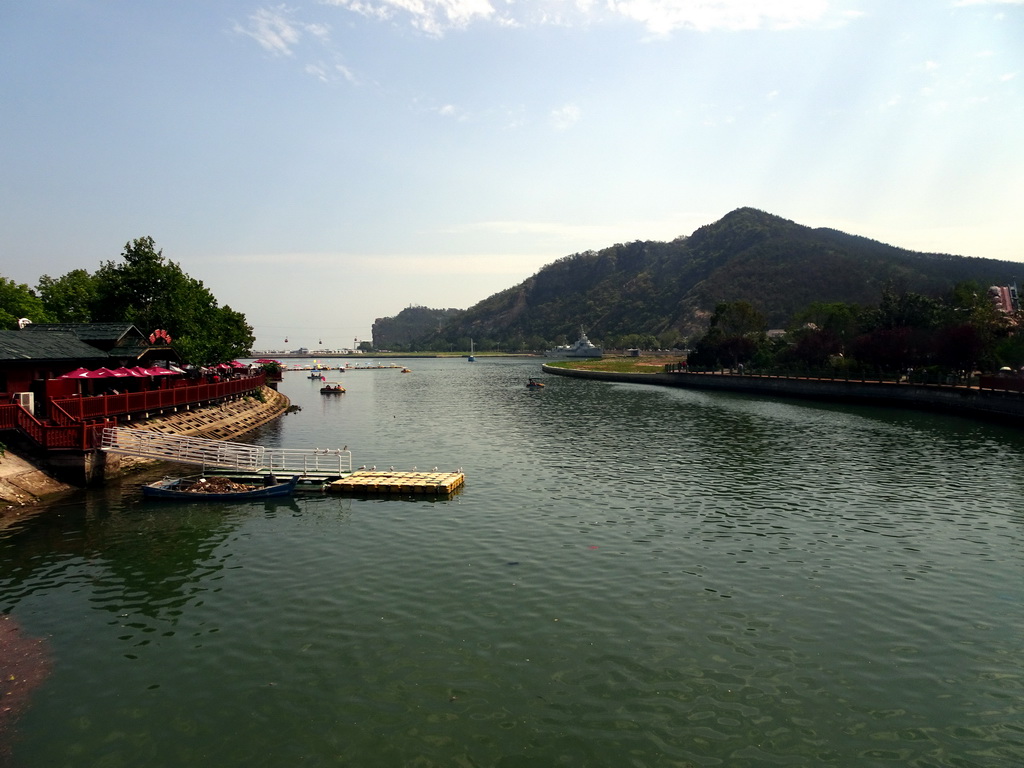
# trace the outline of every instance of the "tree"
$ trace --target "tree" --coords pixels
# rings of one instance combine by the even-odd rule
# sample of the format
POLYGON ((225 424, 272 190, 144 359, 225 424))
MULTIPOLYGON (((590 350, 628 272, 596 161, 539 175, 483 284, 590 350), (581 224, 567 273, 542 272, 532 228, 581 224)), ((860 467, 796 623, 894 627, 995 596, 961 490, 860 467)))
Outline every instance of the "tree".
POLYGON ((97 298, 97 284, 95 278, 83 269, 75 269, 56 279, 44 274, 39 279, 37 289, 47 312, 55 322, 70 323, 86 323, 92 321, 92 308, 97 298))
POLYGON ((226 306, 221 308, 212 294, 201 282, 190 277, 175 263, 164 258, 151 237, 142 237, 127 244, 122 252, 123 264, 105 261, 96 273, 96 299, 92 306, 93 322, 130 322, 146 334, 162 328, 172 335, 174 345, 187 362, 202 365, 220 362, 246 354, 251 348, 254 336, 243 315, 226 306))
POLYGON ((748 302, 742 301, 724 302, 717 304, 709 323, 710 329, 716 329, 725 337, 745 336, 763 334, 766 328, 765 316, 748 302))
POLYGON ((689 358, 695 365, 714 366, 727 362, 734 366, 748 362, 753 358, 766 339, 765 331, 766 323, 764 316, 747 301, 719 302, 709 323, 709 331, 696 344, 689 358))
POLYGON ((8 278, 0 277, 0 328, 11 330, 17 329, 19 319, 26 318, 34 322, 48 322, 50 319, 40 298, 25 284, 17 284, 8 278))

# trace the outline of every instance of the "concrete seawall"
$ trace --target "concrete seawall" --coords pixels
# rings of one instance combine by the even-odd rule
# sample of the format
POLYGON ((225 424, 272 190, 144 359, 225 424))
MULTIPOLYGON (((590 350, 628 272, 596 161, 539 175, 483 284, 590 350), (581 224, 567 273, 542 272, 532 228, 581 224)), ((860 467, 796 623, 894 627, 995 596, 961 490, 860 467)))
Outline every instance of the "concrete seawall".
POLYGON ((917 385, 905 383, 811 379, 707 373, 617 373, 565 368, 543 365, 544 373, 599 380, 790 398, 916 409, 989 420, 1024 426, 1024 396, 1015 392, 964 387, 917 385))

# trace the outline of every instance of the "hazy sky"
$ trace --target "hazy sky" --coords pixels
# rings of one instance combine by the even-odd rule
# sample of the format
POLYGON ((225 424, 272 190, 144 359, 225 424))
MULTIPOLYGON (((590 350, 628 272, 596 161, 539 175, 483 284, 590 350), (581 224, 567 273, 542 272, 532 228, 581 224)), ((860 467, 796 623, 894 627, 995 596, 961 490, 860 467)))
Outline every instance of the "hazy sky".
POLYGON ((830 226, 907 248, 1024 261, 1024 0, 385 0, 296 0, 283 4, 225 0, 2 0, 0 15, 0 275, 25 283, 118 259, 126 241, 149 234, 171 259, 254 325, 258 348, 337 347, 370 338, 371 323, 411 305, 467 308, 564 255, 639 239, 670 240, 747 205, 811 226, 830 226))

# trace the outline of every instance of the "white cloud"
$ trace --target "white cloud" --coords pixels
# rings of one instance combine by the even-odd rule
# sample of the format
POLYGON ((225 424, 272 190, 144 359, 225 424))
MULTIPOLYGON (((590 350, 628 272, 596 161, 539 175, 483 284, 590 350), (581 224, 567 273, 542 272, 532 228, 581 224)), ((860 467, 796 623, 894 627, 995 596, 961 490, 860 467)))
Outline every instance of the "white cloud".
POLYGON ((595 23, 625 18, 638 22, 654 35, 666 35, 681 28, 705 32, 713 30, 784 29, 826 24, 838 24, 860 15, 855 12, 830 9, 831 0, 603 0, 527 0, 503 3, 497 8, 488 0, 324 0, 324 2, 378 20, 391 20, 406 17, 412 26, 428 34, 440 36, 450 29, 464 28, 475 22, 488 21, 504 26, 560 26, 595 23))
POLYGON ((664 35, 679 29, 691 29, 704 32, 716 29, 742 30, 763 28, 784 29, 800 27, 819 23, 826 19, 829 8, 827 0, 609 0, 609 7, 617 13, 640 22, 652 33, 664 35))
POLYGON ((552 111, 551 116, 552 124, 558 130, 566 130, 573 126, 582 116, 581 110, 575 104, 568 104, 552 111))
POLYGON ((295 21, 292 17, 292 10, 283 5, 272 8, 261 8, 249 16, 247 25, 235 24, 236 33, 248 35, 266 50, 276 55, 291 56, 305 34, 325 41, 330 32, 326 26, 318 24, 308 24, 295 21))
POLYGON ((403 15, 408 17, 412 26, 428 34, 439 36, 449 29, 466 27, 473 21, 490 18, 495 15, 495 9, 487 0, 326 0, 327 4, 338 6, 371 18, 387 20, 403 15))
POLYGON ((952 3, 954 7, 959 7, 983 5, 1024 5, 1024 0, 956 0, 952 3))

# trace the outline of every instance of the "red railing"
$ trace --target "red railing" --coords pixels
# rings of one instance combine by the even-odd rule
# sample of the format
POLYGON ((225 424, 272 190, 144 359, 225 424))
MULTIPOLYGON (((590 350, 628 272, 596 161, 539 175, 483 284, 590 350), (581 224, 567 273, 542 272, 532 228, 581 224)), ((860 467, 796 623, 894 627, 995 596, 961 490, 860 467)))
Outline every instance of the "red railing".
MULTIPOLYGON (((261 373, 254 376, 239 378, 217 383, 202 383, 148 391, 94 396, 62 398, 50 401, 50 406, 58 408, 70 417, 78 421, 148 413, 174 407, 210 402, 260 389, 265 384, 265 375, 261 373)), ((50 409, 49 418, 59 422, 61 416, 50 409)))
POLYGON ((151 391, 55 399, 46 402, 48 423, 44 423, 18 404, 0 404, 0 430, 18 429, 41 447, 48 449, 75 449, 86 450, 97 446, 93 436, 105 426, 114 425, 117 417, 150 414, 155 411, 189 405, 200 405, 258 390, 265 384, 265 374, 261 374, 215 383, 201 383, 151 391))
POLYGON ((49 450, 86 450, 96 446, 101 431, 104 427, 116 424, 114 420, 102 420, 55 425, 43 423, 21 406, 16 404, 0 404, 0 429, 17 429, 42 448, 49 450))

